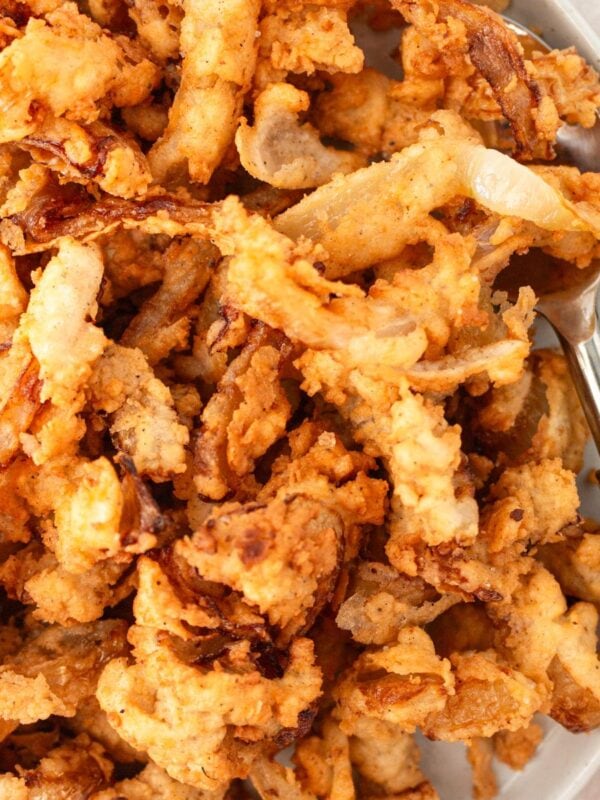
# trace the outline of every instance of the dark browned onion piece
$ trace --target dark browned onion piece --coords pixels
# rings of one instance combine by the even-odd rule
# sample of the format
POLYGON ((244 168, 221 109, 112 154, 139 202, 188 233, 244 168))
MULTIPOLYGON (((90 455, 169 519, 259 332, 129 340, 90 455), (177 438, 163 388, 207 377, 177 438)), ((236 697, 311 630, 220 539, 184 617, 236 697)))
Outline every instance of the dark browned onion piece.
MULTIPOLYGON (((516 36, 505 24, 500 16, 488 8, 472 4, 466 0, 438 0, 438 18, 443 21, 449 18, 457 19, 465 25, 468 44, 469 55, 473 64, 491 86, 494 96, 511 127, 516 143, 515 157, 521 160, 531 160, 535 155, 545 158, 553 158, 552 144, 541 140, 535 121, 535 112, 539 107, 542 96, 539 86, 527 73, 521 47, 516 36)), ((420 0, 392 0, 392 5, 404 14, 407 19, 418 26, 418 19, 413 17, 414 9, 420 5, 420 0)))
POLYGON ((142 478, 138 474, 132 459, 124 453, 119 453, 115 460, 122 470, 121 484, 123 495, 123 509, 120 522, 120 534, 122 543, 127 547, 135 546, 144 534, 149 534, 154 537, 160 534, 165 527, 165 520, 160 511, 159 507, 142 478))
POLYGON ((212 204, 181 198, 165 193, 151 195, 139 201, 122 199, 105 195, 96 201, 83 187, 72 184, 62 187, 51 183, 49 188, 41 192, 31 200, 26 210, 8 217, 0 223, 0 237, 3 243, 10 247, 14 255, 23 255, 33 251, 48 249, 59 237, 70 236, 79 239, 91 237, 116 224, 130 224, 141 223, 151 217, 164 214, 171 220, 182 225, 187 223, 208 224, 212 217, 212 204))

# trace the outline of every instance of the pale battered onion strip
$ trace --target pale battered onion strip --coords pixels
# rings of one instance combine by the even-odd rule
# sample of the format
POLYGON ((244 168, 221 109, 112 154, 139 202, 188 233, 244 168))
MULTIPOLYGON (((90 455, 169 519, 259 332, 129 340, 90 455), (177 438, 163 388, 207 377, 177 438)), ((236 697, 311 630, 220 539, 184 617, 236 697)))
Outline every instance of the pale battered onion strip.
POLYGON ((318 130, 309 123, 301 124, 298 118, 301 113, 308 110, 310 102, 308 94, 287 83, 272 84, 257 97, 254 109, 254 123, 251 127, 243 119, 235 139, 242 166, 253 176, 275 187, 287 189, 311 188, 327 182, 336 173, 348 173, 365 162, 351 153, 336 150, 321 143, 318 130))
POLYGON ((265 220, 257 216, 249 216, 235 199, 231 197, 224 201, 217 222, 216 237, 223 252, 234 254, 227 273, 227 294, 238 308, 276 328, 283 329, 288 336, 318 350, 342 350, 347 364, 380 369, 404 367, 414 364, 426 350, 427 340, 424 329, 415 326, 407 316, 399 319, 398 309, 391 303, 380 302, 368 296, 356 285, 330 281, 321 277, 311 262, 316 255, 295 246, 291 240, 273 230, 265 220), (337 298, 330 303, 330 295, 337 298))
MULTIPOLYGON (((34 284, 27 309, 21 316, 13 338, 13 346, 4 362, 5 369, 24 351, 32 353, 37 368, 37 380, 31 369, 21 377, 26 381, 16 387, 22 407, 18 415, 9 404, 1 418, 4 435, 17 432, 20 422, 24 426, 20 433, 20 444, 37 465, 68 450, 74 451, 85 430, 85 422, 79 415, 85 403, 85 385, 92 372, 92 365, 106 347, 107 339, 94 322, 97 306, 96 300, 103 276, 103 264, 99 249, 94 245, 84 245, 66 236, 59 244, 58 252, 46 265, 45 270, 32 273, 34 284)), ((12 448, 10 437, 2 454, 4 458, 12 448)))
POLYGON ((247 775, 251 762, 260 751, 261 742, 268 744, 283 730, 291 731, 302 723, 301 713, 308 711, 308 717, 312 722, 311 707, 321 695, 321 672, 314 662, 314 649, 312 641, 298 637, 292 642, 286 667, 277 670, 277 677, 267 679, 250 660, 251 642, 246 640, 235 641, 213 656, 197 658, 193 650, 179 648, 173 638, 163 630, 135 625, 129 629, 128 639, 133 646, 134 663, 128 658, 113 659, 103 672, 98 685, 97 698, 112 727, 133 746, 148 753, 153 762, 167 770, 176 779, 204 790, 218 790, 239 775, 247 775))
POLYGON ((587 231, 591 225, 579 214, 577 206, 537 174, 502 153, 484 147, 473 132, 452 112, 442 111, 432 115, 432 121, 442 126, 446 132, 440 136, 429 130, 423 133, 422 141, 405 149, 390 161, 375 164, 334 180, 314 192, 276 218, 274 227, 294 240, 303 236, 323 246, 328 253, 326 277, 339 277, 395 256, 411 238, 416 221, 457 196, 470 197, 485 208, 502 216, 516 217, 532 222, 545 231, 587 231))
MULTIPOLYGON (((465 26, 470 60, 489 83, 496 99, 511 127, 516 143, 516 157, 529 160, 543 143, 545 158, 551 158, 553 151, 545 130, 537 123, 537 116, 543 101, 541 89, 528 73, 525 65, 522 48, 516 36, 496 13, 490 9, 464 0, 437 0, 429 4, 437 20, 445 22, 449 19, 459 20, 465 26)), ((413 0, 392 0, 392 4, 418 29, 432 23, 422 9, 427 4, 413 0)))
POLYGON ((100 252, 96 245, 83 245, 72 239, 65 238, 61 243, 58 254, 49 262, 42 273, 37 275, 37 283, 32 291, 26 313, 21 318, 14 342, 27 342, 39 364, 39 375, 42 382, 41 401, 50 400, 57 407, 75 409, 79 402, 82 388, 91 375, 93 362, 100 356, 107 344, 106 336, 93 323, 97 307, 96 300, 103 274, 103 264, 100 252))
POLYGON ((471 348, 460 356, 447 355, 437 361, 423 360, 404 372, 413 389, 420 392, 434 391, 439 392, 452 392, 469 378, 486 372, 493 383, 500 386, 511 383, 521 375, 524 361, 529 354, 530 346, 528 340, 510 339, 503 339, 488 345, 471 348))
POLYGON ((189 175, 194 182, 207 183, 233 139, 244 95, 249 86, 256 62, 256 44, 257 22, 260 5, 259 0, 205 0, 201 3, 191 0, 184 0, 184 17, 181 23, 180 47, 183 57, 181 84, 170 110, 168 126, 164 134, 152 148, 148 156, 151 170, 157 183, 163 183, 172 177, 189 175))

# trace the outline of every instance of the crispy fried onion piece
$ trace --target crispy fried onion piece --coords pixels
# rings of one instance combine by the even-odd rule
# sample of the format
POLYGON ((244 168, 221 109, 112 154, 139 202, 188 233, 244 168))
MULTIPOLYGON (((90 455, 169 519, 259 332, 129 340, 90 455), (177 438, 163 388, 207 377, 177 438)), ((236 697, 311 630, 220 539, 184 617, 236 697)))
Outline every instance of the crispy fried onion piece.
POLYGON ((395 642, 401 628, 407 625, 426 625, 461 599, 460 594, 440 594, 421 579, 400 574, 393 567, 375 562, 360 562, 350 593, 340 608, 335 621, 341 629, 350 631, 354 640, 363 644, 385 644, 395 642))
MULTIPOLYGON (((107 341, 104 333, 92 323, 97 309, 96 297, 102 280, 103 266, 99 250, 93 245, 83 245, 67 237, 61 243, 57 255, 49 261, 44 270, 33 276, 37 283, 31 293, 27 310, 21 317, 13 339, 13 351, 5 359, 6 367, 20 355, 24 360, 15 388, 24 402, 20 416, 23 425, 27 419, 33 423, 36 402, 50 401, 29 434, 22 434, 20 438, 26 452, 39 464, 54 456, 71 450, 84 433, 83 421, 77 416, 85 402, 83 390, 92 370, 92 365, 105 348, 107 341)), ((5 413, 10 420, 10 394, 5 413)))
POLYGON ((494 751, 491 739, 478 737, 471 740, 467 746, 467 758, 471 767, 472 775, 473 796, 474 800, 493 800, 497 795, 497 782, 493 766, 493 759, 494 751))
POLYGON ((203 657, 201 648, 179 644, 167 634, 134 626, 129 633, 136 661, 130 666, 125 659, 114 659, 105 669, 99 681, 97 696, 112 725, 123 738, 135 747, 146 751, 154 762, 165 769, 171 777, 199 788, 213 791, 226 786, 232 778, 247 775, 250 763, 262 741, 275 738, 287 729, 295 729, 301 723, 303 714, 312 719, 310 708, 320 694, 321 674, 314 662, 312 641, 298 638, 291 645, 287 663, 265 676, 253 661, 250 641, 241 641, 226 645, 216 654, 203 657), (177 747, 173 747, 173 731, 177 731, 177 747))
MULTIPOLYGON (((545 157, 548 153, 548 141, 553 141, 559 120, 572 125, 580 125, 587 128, 593 127, 600 102, 600 80, 597 72, 572 48, 547 52, 534 51, 528 55, 530 60, 526 61, 526 70, 545 96, 541 105, 542 116, 536 115, 536 126, 543 129, 544 133, 535 152, 536 157, 545 157)), ((443 105, 454 109, 467 119, 488 121, 502 119, 502 110, 494 99, 487 81, 469 65, 464 66, 471 72, 462 76, 455 74, 445 84, 446 92, 443 105)), ((484 126, 480 129, 489 145, 503 148, 514 148, 514 140, 498 125, 484 126)), ((431 49, 439 55, 439 43, 431 49)), ((562 135, 558 132, 559 142, 562 135)))
POLYGON ((179 423, 169 388, 154 373, 140 349, 111 344, 96 365, 88 386, 90 401, 94 409, 110 414, 110 432, 119 449, 131 457, 139 474, 148 476, 156 481, 163 481, 186 470, 185 447, 190 437, 186 426, 179 423))
POLYGON ((395 644, 385 648, 366 652, 359 656, 334 689, 335 715, 339 720, 342 731, 351 736, 360 720, 373 717, 398 726, 405 732, 412 732, 431 715, 442 710, 454 688, 454 679, 450 662, 436 656, 432 642, 424 631, 417 627, 406 627, 401 631, 395 644))
POLYGON ((20 491, 35 515, 41 518, 46 545, 53 551, 60 565, 75 575, 83 574, 96 563, 116 555, 123 549, 120 525, 124 504, 123 492, 116 472, 110 461, 104 457, 89 461, 79 458, 66 457, 53 459, 37 469, 29 462, 23 462, 19 485, 20 491))
POLYGON ((292 340, 299 340, 316 349, 345 348, 345 354, 351 362, 366 365, 373 362, 375 352, 380 363, 402 366, 417 360, 427 345, 422 331, 416 334, 404 325, 396 325, 401 335, 384 337, 396 316, 396 309, 387 305, 378 306, 376 301, 366 302, 364 294, 357 286, 331 282, 321 277, 310 261, 316 256, 301 246, 294 247, 293 242, 274 231, 263 218, 249 216, 235 200, 228 199, 224 204, 218 223, 221 242, 233 255, 227 275, 227 292, 237 307, 277 328, 283 329, 292 340), (338 296, 332 302, 331 295, 338 296))
POLYGON ((81 406, 82 390, 92 372, 92 365, 106 347, 107 341, 102 331, 90 322, 97 310, 96 298, 103 275, 103 265, 99 249, 94 245, 83 245, 67 237, 62 242, 58 253, 37 276, 37 282, 31 294, 28 306, 15 336, 16 342, 27 342, 39 364, 39 374, 42 381, 41 401, 50 400, 57 407, 81 406))
POLYGON ((208 239, 207 225, 218 206, 170 195, 158 189, 150 190, 139 202, 103 195, 98 201, 81 187, 70 183, 63 187, 51 178, 49 170, 39 165, 33 165, 19 173, 19 181, 0 210, 0 231, 3 240, 16 256, 46 250, 60 245, 61 237, 68 236, 89 241, 120 227, 140 229, 149 234, 166 234, 170 237, 192 235, 208 239))
POLYGON ((549 53, 534 53, 530 62, 534 79, 546 94, 552 96, 559 114, 568 124, 591 128, 596 124, 598 108, 600 107, 600 76, 572 47, 561 50, 554 50, 549 53))
MULTIPOLYGON (((487 313, 486 327, 480 329, 482 342, 478 343, 476 334, 472 341, 467 334, 461 342, 461 327, 449 324, 455 321, 446 310, 449 319, 445 320, 448 334, 458 334, 450 339, 448 348, 450 352, 442 357, 422 360, 404 372, 412 388, 423 393, 430 391, 447 394, 454 392, 460 384, 486 386, 491 382, 498 386, 510 384, 519 378, 523 370, 525 360, 531 348, 529 331, 534 319, 535 295, 529 286, 520 288, 515 305, 508 304, 495 316, 492 310, 487 313)), ((444 307, 450 297, 443 291, 443 282, 438 291, 438 304, 444 307)), ((479 315, 471 313, 471 321, 482 323, 486 316, 482 310, 479 315)), ((479 330, 474 326, 468 326, 471 332, 479 330)))
POLYGON ((392 5, 396 8, 426 36, 428 29, 435 28, 437 21, 450 26, 450 20, 458 20, 465 28, 469 57, 474 65, 489 83, 505 117, 509 122, 517 145, 516 156, 522 159, 531 159, 542 141, 545 145, 544 158, 552 157, 551 145, 559 122, 555 113, 555 124, 548 131, 543 123, 549 98, 543 97, 539 86, 528 72, 524 61, 523 50, 516 36, 496 13, 487 8, 462 0, 433 0, 429 2, 410 0, 392 0, 392 5))
POLYGON ((231 351, 243 346, 251 335, 252 327, 249 319, 228 302, 225 295, 226 281, 229 259, 223 258, 217 267, 211 278, 199 308, 193 343, 192 357, 188 359, 184 356, 178 360, 178 366, 185 364, 185 373, 200 379, 211 388, 220 381, 226 371, 232 355, 231 351))
POLYGON ((189 333, 190 321, 186 315, 192 303, 202 292, 210 279, 212 271, 220 257, 217 249, 208 242, 186 239, 182 241, 174 241, 166 250, 164 256, 164 273, 161 285, 153 296, 146 301, 129 324, 119 342, 126 347, 141 349, 149 362, 152 366, 166 356, 174 346, 185 346, 189 333))
POLYGON ((218 500, 231 491, 237 489, 245 476, 252 472, 256 461, 284 432, 291 413, 291 407, 281 382, 280 373, 291 349, 289 342, 282 336, 260 325, 252 330, 241 352, 230 364, 202 413, 201 426, 194 441, 194 484, 201 495, 218 500))
POLYGON ((74 3, 66 3, 41 19, 30 19, 22 37, 16 39, 0 53, 0 111, 1 142, 14 141, 33 133, 46 112, 85 122, 91 122, 97 119, 105 103, 119 107, 135 105, 143 101, 159 80, 159 69, 145 57, 142 49, 125 37, 111 37, 87 16, 79 13, 74 3), (60 70, 56 70, 56 55, 60 53, 60 70))
POLYGON ((569 626, 565 624, 566 602, 558 584, 548 571, 533 562, 529 573, 521 577, 518 589, 509 602, 505 601, 489 603, 486 610, 494 625, 497 650, 505 660, 535 682, 539 692, 544 698, 546 712, 548 707, 547 702, 552 692, 552 682, 548 676, 548 670, 562 640, 569 635, 569 626))
POLYGON ((40 406, 40 384, 38 372, 38 364, 26 345, 13 344, 12 339, 28 300, 27 294, 17 275, 14 261, 7 248, 0 247, 0 335, 2 339, 2 351, 0 355, 0 396, 2 400, 0 407, 0 464, 6 465, 20 447, 20 435, 27 430, 40 406))
MULTIPOLYGON (((120 482, 111 461, 104 457, 91 461, 80 458, 65 457, 54 459, 37 469, 30 461, 15 462, 16 478, 19 493, 39 522, 45 544, 55 555, 61 568, 83 580, 82 574, 90 570, 97 564, 115 557, 120 565, 127 565, 131 560, 131 555, 156 547, 164 522, 145 486, 136 478, 126 473, 120 482)), ((119 571, 116 565, 105 564, 106 570, 89 577, 90 585, 119 578, 119 571)), ((54 573, 54 562, 44 564, 38 580, 44 582, 44 574, 50 583, 55 579, 61 584, 61 572, 54 573), (48 566, 50 573, 43 573, 48 566)), ((23 568, 38 573, 33 563, 24 563, 23 568)), ((55 599, 59 608, 62 601, 57 594, 55 599)), ((73 597, 73 606, 77 607, 78 599, 73 597)), ((53 604, 50 598, 47 607, 51 608, 53 604)), ((73 577, 73 586, 79 583, 73 577)))
MULTIPOLYGON (((390 535, 386 550, 392 564, 407 574, 414 576, 418 573, 399 556, 402 551, 426 543, 433 547, 449 542, 469 544, 476 538, 478 527, 478 509, 469 484, 461 475, 461 442, 459 426, 449 426, 444 417, 443 408, 411 392, 406 385, 399 391, 353 373, 349 382, 354 398, 340 408, 354 428, 356 437, 371 454, 380 456, 385 460, 393 488, 390 535)), ((325 396, 335 400, 333 392, 329 391, 325 396)))
POLYGON ((563 527, 577 520, 578 498, 574 474, 563 469, 560 460, 547 460, 537 464, 529 464, 506 470, 491 490, 489 501, 482 507, 479 533, 473 542, 461 547, 425 547, 417 540, 395 535, 395 525, 392 519, 392 537, 386 549, 391 562, 397 569, 410 575, 419 575, 439 590, 464 592, 465 596, 486 601, 509 599, 519 585, 520 576, 531 570, 531 562, 524 555, 532 545, 559 540, 563 527))
POLYGON ((535 544, 545 544, 562 539, 561 530, 578 519, 579 500, 574 473, 563 468, 560 459, 545 459, 537 463, 530 463, 506 469, 491 489, 489 496, 490 502, 483 508, 481 523, 485 540, 490 552, 498 552, 516 544, 518 549, 535 544))
POLYGON ((284 80, 288 72, 313 74, 317 70, 329 73, 360 73, 364 63, 364 54, 356 44, 348 25, 346 8, 351 2, 338 2, 327 4, 290 0, 270 0, 265 4, 267 11, 260 23, 259 58, 254 82, 260 90, 274 82, 284 80))
POLYGON ((392 723, 372 717, 357 718, 352 735, 349 740, 351 761, 358 774, 359 797, 388 795, 404 797, 406 792, 409 800, 413 796, 408 792, 414 789, 416 796, 415 800, 426 800, 428 796, 433 800, 435 793, 423 774, 419 766, 419 751, 413 736, 402 731, 400 727, 392 723))
POLYGON ((539 547, 535 557, 552 573, 559 583, 565 595, 594 603, 600 603, 600 539, 595 529, 588 533, 585 529, 575 528, 565 530, 565 539, 549 545, 539 547))
POLYGON ((273 463, 271 480, 260 490, 255 501, 244 504, 228 503, 215 510, 191 538, 175 543, 175 552, 197 569, 202 577, 225 584, 240 592, 266 616, 271 624, 279 627, 284 641, 295 633, 308 629, 331 596, 344 554, 350 558, 357 554, 361 524, 382 522, 387 483, 369 478, 366 473, 374 467, 374 462, 358 453, 348 452, 335 434, 311 423, 305 423, 289 437, 290 455, 281 457, 273 463))
POLYGON ((535 754, 543 736, 543 730, 537 723, 531 723, 527 727, 517 731, 499 731, 493 738, 494 755, 501 761, 509 766, 514 770, 522 770, 535 754))
POLYGON ((493 650, 480 653, 458 653, 450 657, 455 678, 455 694, 449 698, 444 709, 427 720, 422 732, 430 738, 451 741, 470 739, 476 736, 488 737, 500 730, 518 730, 529 723, 533 715, 540 707, 542 701, 534 682, 529 680, 520 672, 509 667, 498 658, 493 650), (486 707, 486 715, 482 718, 481 707, 486 707))
POLYGON ((567 611, 565 620, 568 632, 559 644, 558 653, 550 664, 549 675, 553 683, 552 703, 550 715, 570 731, 575 732, 588 731, 600 726, 600 667, 597 652, 598 611, 591 603, 578 602, 567 611))
POLYGON ((415 222, 458 195, 469 197, 485 208, 502 216, 512 216, 529 221, 545 230, 598 232, 598 226, 585 218, 583 204, 571 202, 539 175, 500 152, 483 147, 472 130, 452 112, 443 111, 432 114, 432 119, 446 131, 442 136, 429 127, 422 133, 420 142, 405 149, 389 161, 375 164, 329 182, 277 217, 275 227, 295 240, 303 235, 327 250, 326 275, 331 278, 343 275, 395 256, 411 238, 415 222))
POLYGON ((358 798, 386 797, 401 800, 439 800, 437 795, 419 768, 419 752, 412 736, 401 731, 400 727, 372 718, 361 718, 351 739, 343 733, 335 720, 328 716, 322 723, 319 733, 301 740, 296 746, 293 758, 296 768, 293 772, 275 761, 260 756, 254 763, 250 773, 250 779, 261 798, 283 797, 295 800, 315 800, 319 798, 336 798, 340 800, 354 800, 358 798))
POLYGON ((577 473, 583 465, 583 452, 588 435, 588 429, 563 356, 557 352, 549 350, 535 350, 528 359, 527 368, 520 379, 512 384, 492 388, 484 398, 476 403, 474 417, 471 423, 477 432, 478 441, 483 443, 486 454, 502 463, 516 464, 531 460, 538 461, 545 458, 561 458, 565 467, 577 473))
POLYGON ((589 730, 600 725, 600 666, 596 651, 597 643, 596 628, 598 615, 593 605, 580 601, 567 610, 567 603, 556 580, 542 566, 534 564, 530 573, 521 579, 521 585, 510 603, 492 603, 488 605, 488 612, 494 623, 498 649, 510 663, 536 682, 539 692, 545 697, 544 710, 572 731, 589 730))
POLYGON ((332 509, 306 495, 294 492, 265 504, 249 504, 226 503, 210 516, 205 525, 190 539, 176 544, 176 551, 199 571, 202 577, 228 585, 240 592, 288 636, 307 627, 307 620, 312 621, 332 591, 342 557, 344 529, 342 518, 332 509))
MULTIPOLYGON (((323 135, 336 138, 349 143, 366 159, 379 160, 379 156, 389 156, 418 141, 421 130, 440 105, 437 92, 432 92, 429 84, 433 83, 441 91, 443 87, 443 81, 422 81, 417 88, 412 81, 408 92, 406 84, 411 65, 407 63, 409 40, 410 27, 403 34, 401 52, 405 80, 400 84, 374 69, 366 68, 356 75, 337 74, 332 75, 326 88, 319 93, 314 101, 311 119, 323 135)), ((422 65, 423 53, 417 42, 416 60, 422 65)))
MULTIPOLYGON (((289 241, 274 234, 263 220, 247 217, 233 202, 223 205, 220 235, 234 253, 228 272, 228 293, 243 310, 284 330, 291 339, 298 339, 311 348, 297 362, 306 378, 303 388, 311 395, 321 390, 353 423, 358 440, 388 461, 397 505, 398 536, 404 532, 435 545, 451 540, 472 541, 477 531, 477 506, 456 475, 461 462, 459 429, 447 427, 442 408, 411 393, 401 373, 401 359, 417 359, 427 336, 433 345, 444 347, 453 323, 470 315, 470 304, 478 295, 477 282, 469 273, 469 260, 462 241, 449 238, 430 268, 400 272, 392 284, 377 282, 367 298, 352 285, 352 297, 346 285, 324 280, 304 256, 305 250, 293 248, 289 241), (449 290, 449 285, 459 286, 465 305, 463 309, 449 290), (430 314, 432 287, 439 291, 434 314, 430 314), (399 314, 408 308, 408 332, 399 314), (376 365, 376 380, 363 375, 376 365), (304 313, 291 315, 290 310, 303 306, 304 313), (363 329, 366 322, 374 326, 374 330, 363 329), (423 328, 414 328, 415 316, 423 328)), ((520 306, 504 312, 504 323, 516 346, 510 359, 481 358, 452 374, 457 384, 467 376, 485 371, 497 382, 517 379, 529 349, 526 330, 528 314, 533 299, 530 293, 519 300, 520 306)), ((426 234, 438 246, 446 229, 435 226, 426 234)))
POLYGON ((288 189, 310 188, 327 182, 335 173, 348 173, 363 163, 351 153, 336 150, 321 143, 318 131, 308 122, 301 124, 298 118, 301 113, 308 110, 310 101, 308 94, 287 83, 275 83, 266 88, 256 99, 254 109, 254 122, 251 127, 244 119, 236 134, 235 140, 242 165, 251 175, 276 187, 288 189))
POLYGON ((100 121, 96 121, 84 126, 69 119, 46 117, 34 131, 20 141, 19 146, 30 153, 36 163, 44 164, 64 178, 82 184, 95 183, 103 190, 112 195, 125 198, 143 195, 151 182, 151 177, 145 156, 133 138, 100 121))
POLYGON ((139 289, 163 281, 166 272, 165 255, 167 250, 159 239, 140 230, 120 228, 99 239, 98 243, 101 248, 105 265, 105 278, 108 284, 102 293, 101 300, 102 306, 123 298, 139 289))
POLYGON ((2 398, 0 414, 0 464, 6 467, 21 447, 21 436, 31 425, 41 405, 40 397, 41 385, 38 364, 25 344, 13 344, 0 355, 0 394, 2 398))
POLYGON ((54 626, 35 631, 16 652, 5 657, 0 668, 0 715, 2 719, 13 720, 28 724, 55 714, 62 716, 73 716, 80 702, 94 693, 100 672, 107 662, 126 653, 127 647, 125 636, 127 624, 120 620, 110 620, 65 628, 54 626))
MULTIPOLYGON (((419 575, 437 588, 477 591, 496 587, 494 591, 507 591, 511 582, 510 565, 519 566, 514 558, 533 542, 552 541, 561 527, 577 519, 578 498, 573 474, 563 469, 559 460, 551 460, 506 471, 492 492, 495 502, 485 509, 482 534, 478 537, 478 512, 470 482, 461 471, 460 435, 457 427, 448 427, 442 415, 442 409, 409 392, 399 396, 367 379, 353 377, 354 392, 362 400, 340 407, 353 425, 357 439, 386 460, 394 490, 389 540, 386 549, 391 562, 400 571, 412 576, 419 575), (490 566, 490 556, 509 569, 505 572, 490 566), (439 545, 454 540, 454 550, 449 551, 439 545), (500 590, 505 577, 509 583, 500 590)), ((326 396, 336 398, 331 389, 326 396)))
POLYGON ((6 773, 0 776, 0 797, 4 800, 35 800, 42 797, 46 800, 61 800, 61 798, 89 798, 93 800, 99 796, 95 793, 109 784, 113 770, 113 765, 100 745, 84 733, 74 739, 65 741, 44 754, 36 766, 28 768, 18 765, 17 769, 18 777, 6 773))
MULTIPOLYGON (((284 797, 288 800, 316 800, 316 795, 303 788, 292 771, 274 760, 259 756, 253 763, 249 776, 252 785, 262 800, 268 800, 273 797, 284 797)), ((344 793, 342 789, 341 799, 352 798, 353 794, 344 793)), ((336 784, 335 789, 340 789, 336 784)))
POLYGON ((169 59, 176 59, 180 56, 179 47, 180 25, 184 14, 181 5, 175 2, 167 2, 163 3, 158 0, 133 0, 128 6, 128 14, 136 24, 138 35, 143 44, 149 48, 155 60, 161 62, 165 62, 169 59))
POLYGON ((378 651, 363 653, 335 689, 336 711, 343 732, 352 734, 357 723, 363 717, 380 719, 397 725, 406 732, 413 732, 418 725, 428 737, 448 741, 467 740, 477 736, 487 737, 502 729, 516 730, 526 725, 540 706, 541 699, 533 682, 498 659, 494 651, 457 653, 452 655, 450 661, 437 657, 428 635, 421 628, 405 628, 400 633, 397 644, 378 651))
POLYGON ((9 557, 0 567, 0 580, 9 597, 24 603, 34 603, 33 617, 44 622, 68 626, 76 622, 83 623, 91 622, 101 617, 105 609, 118 603, 134 590, 133 582, 128 575, 129 564, 127 560, 108 559, 98 562, 84 572, 76 574, 68 571, 58 563, 56 557, 38 543, 34 542, 9 557))
POLYGON ((373 458, 358 450, 348 450, 339 436, 328 429, 324 423, 306 421, 288 435, 289 453, 281 455, 272 465, 271 478, 256 496, 259 501, 267 501, 275 496, 292 495, 296 492, 301 492, 328 505, 343 518, 345 526, 345 560, 356 558, 360 544, 360 524, 382 524, 385 507, 385 498, 388 488, 386 481, 369 477, 368 473, 376 469, 377 463, 373 458))
POLYGON ((260 4, 257 0, 205 0, 200 8, 193 0, 184 0, 184 17, 181 23, 180 47, 183 54, 181 83, 169 113, 169 121, 165 132, 149 152, 149 162, 156 181, 163 184, 169 177, 189 175, 194 182, 207 183, 234 136, 244 93, 248 89, 255 65, 257 22, 260 4))
POLYGON ((222 800, 225 791, 219 790, 214 792, 201 790, 181 783, 170 777, 167 772, 155 764, 151 762, 135 777, 116 782, 113 787, 97 792, 91 796, 89 800, 222 800))
POLYGON ((471 242, 456 235, 450 236, 444 226, 432 219, 422 226, 415 223, 411 232, 411 241, 426 241, 434 246, 433 262, 421 270, 399 270, 390 282, 378 280, 367 295, 355 285, 329 281, 321 277, 311 262, 319 256, 318 249, 311 252, 302 243, 296 246, 258 217, 249 217, 233 199, 227 199, 217 219, 217 229, 222 248, 233 254, 227 273, 227 295, 237 308, 282 330, 294 341, 299 341, 312 349, 297 362, 305 373, 312 366, 308 384, 310 394, 319 389, 318 373, 327 365, 337 372, 336 384, 344 372, 355 367, 389 383, 402 383, 404 373, 417 388, 429 388, 434 384, 443 391, 451 390, 468 377, 487 372, 493 381, 508 382, 517 378, 530 347, 526 330, 534 297, 531 292, 523 292, 517 311, 508 309, 504 316, 507 336, 505 340, 432 363, 415 364, 428 348, 436 354, 445 346, 454 327, 468 323, 481 324, 486 318, 478 309, 479 279, 470 269, 471 242))
POLYGON ((203 579, 179 551, 172 548, 164 548, 156 558, 142 556, 137 563, 138 590, 134 602, 134 614, 138 625, 167 631, 184 640, 192 640, 200 632, 217 631, 225 632, 236 638, 267 639, 264 620, 256 610, 245 602, 239 594, 222 585, 203 579))
MULTIPOLYGON (((343 800, 354 800, 355 795, 350 756, 348 737, 340 731, 339 726, 330 716, 324 720, 319 736, 315 735, 304 738, 296 746, 293 757, 299 781, 305 791, 309 791, 311 796, 322 797, 334 797, 343 800)), ((250 778, 263 797, 269 796, 263 787, 255 765, 250 778)))

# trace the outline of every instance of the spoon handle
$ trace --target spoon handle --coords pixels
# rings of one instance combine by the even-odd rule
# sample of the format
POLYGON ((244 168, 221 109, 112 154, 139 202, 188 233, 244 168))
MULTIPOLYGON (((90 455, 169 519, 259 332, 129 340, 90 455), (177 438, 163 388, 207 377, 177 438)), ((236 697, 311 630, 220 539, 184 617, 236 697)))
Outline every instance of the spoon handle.
POLYGON ((587 421, 598 450, 600 453, 600 336, 595 314, 592 334, 586 340, 575 343, 570 342, 555 329, 562 346, 571 374, 576 389, 587 421))

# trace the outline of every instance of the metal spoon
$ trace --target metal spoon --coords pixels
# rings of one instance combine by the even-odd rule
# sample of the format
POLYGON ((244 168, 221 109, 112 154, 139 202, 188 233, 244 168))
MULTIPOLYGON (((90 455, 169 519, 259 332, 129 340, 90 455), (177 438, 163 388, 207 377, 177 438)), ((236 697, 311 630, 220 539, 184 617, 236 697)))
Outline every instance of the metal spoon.
POLYGON ((510 299, 516 299, 519 286, 530 285, 538 298, 536 309, 552 326, 561 344, 584 412, 592 435, 600 453, 600 338, 597 319, 596 302, 600 279, 600 261, 596 261, 587 269, 579 269, 573 265, 548 256, 539 250, 532 250, 525 255, 513 257, 508 267, 500 273, 494 287, 506 291, 510 299))
MULTIPOLYGON (((510 296, 514 296, 520 285, 531 285, 538 298, 536 309, 553 327, 561 344, 592 435, 600 452, 600 336, 598 331, 597 298, 600 281, 600 260, 583 270, 545 255, 540 250, 532 250, 527 255, 514 257, 508 268, 501 273, 496 283, 497 287, 507 290, 510 296)), ((591 130, 565 124, 558 133, 559 158, 576 166, 583 171, 600 171, 600 116, 591 130)), ((519 37, 525 49, 551 49, 540 37, 514 21, 507 20, 508 25, 519 37)))

